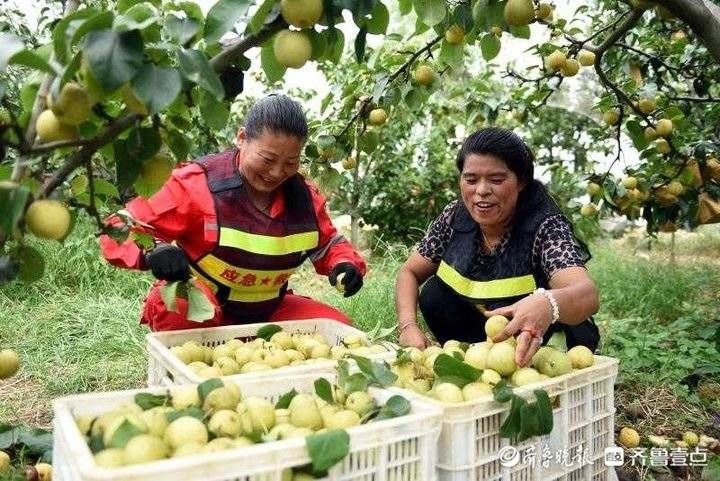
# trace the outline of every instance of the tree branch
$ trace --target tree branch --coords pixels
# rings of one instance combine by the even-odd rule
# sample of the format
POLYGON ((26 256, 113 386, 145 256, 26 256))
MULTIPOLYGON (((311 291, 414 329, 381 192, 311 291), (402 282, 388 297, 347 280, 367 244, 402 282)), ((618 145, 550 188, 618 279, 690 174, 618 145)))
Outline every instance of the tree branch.
MULTIPOLYGON (((388 77, 387 85, 391 84, 396 78, 400 75, 421 55, 425 52, 429 52, 435 44, 442 40, 443 36, 438 36, 429 42, 422 48, 417 51, 410 56, 407 61, 388 77)), ((351 126, 365 111, 371 100, 371 96, 362 101, 357 111, 342 130, 337 136, 338 138, 343 136, 351 126)))
POLYGON ((38 193, 38 197, 45 197, 61 184, 76 168, 88 162, 96 151, 113 140, 122 132, 134 124, 141 116, 137 114, 131 114, 117 120, 108 126, 104 131, 77 150, 70 155, 62 166, 47 180, 38 193))
POLYGON ((235 39, 228 44, 222 51, 210 59, 210 64, 216 72, 222 72, 226 68, 232 64, 234 60, 250 49, 258 46, 271 37, 280 30, 289 26, 279 15, 278 18, 255 35, 251 35, 235 39))

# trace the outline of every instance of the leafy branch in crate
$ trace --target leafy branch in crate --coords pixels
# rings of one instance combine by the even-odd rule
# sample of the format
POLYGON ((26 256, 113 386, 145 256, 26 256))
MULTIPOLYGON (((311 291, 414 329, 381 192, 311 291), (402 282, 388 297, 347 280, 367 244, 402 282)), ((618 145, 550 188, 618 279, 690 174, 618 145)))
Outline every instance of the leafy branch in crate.
MULTIPOLYGON (((370 385, 389 387, 396 378, 386 362, 374 362, 359 356, 352 356, 359 368, 359 372, 351 373, 348 362, 343 360, 338 363, 338 375, 336 385, 325 378, 318 378, 314 384, 315 394, 321 401, 305 407, 305 415, 314 410, 314 404, 319 404, 324 426, 329 430, 323 433, 310 435, 305 438, 311 463, 302 469, 314 476, 320 477, 326 476, 329 469, 347 456, 350 451, 350 438, 345 429, 360 424, 403 416, 409 413, 411 408, 410 401, 398 395, 391 396, 383 406, 378 406, 367 390, 370 385)), ((278 398, 275 409, 290 409, 291 422, 294 416, 293 407, 297 408, 306 400, 294 389, 278 398)))
MULTIPOLYGON (((500 430, 500 436, 508 439, 514 444, 536 436, 549 434, 553 428, 552 406, 547 391, 540 389, 533 390, 535 400, 530 402, 523 397, 515 393, 505 380, 501 380, 493 387, 494 399, 499 403, 510 403, 510 410, 500 430)), ((438 356, 434 364, 433 369, 437 377, 436 383, 448 382, 456 385, 461 388, 469 383, 478 381, 483 372, 457 358, 443 353, 438 356)))
POLYGON ((170 311, 178 313, 179 309, 177 303, 178 298, 187 300, 187 320, 195 322, 203 322, 212 319, 215 314, 215 308, 196 283, 199 282, 194 279, 190 279, 186 281, 177 281, 165 284, 160 289, 161 296, 166 308, 170 311))

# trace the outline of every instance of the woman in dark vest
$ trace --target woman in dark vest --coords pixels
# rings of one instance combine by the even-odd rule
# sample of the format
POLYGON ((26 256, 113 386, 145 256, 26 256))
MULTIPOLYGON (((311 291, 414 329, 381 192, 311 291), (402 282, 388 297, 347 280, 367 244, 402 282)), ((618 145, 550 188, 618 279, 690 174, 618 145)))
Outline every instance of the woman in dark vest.
POLYGON ((461 198, 450 203, 433 223, 415 251, 402 266, 397 278, 396 301, 401 345, 426 347, 427 339, 415 321, 418 302, 426 324, 440 343, 453 339, 469 342, 485 341, 484 321, 492 315, 503 315, 512 320, 493 341, 499 342, 513 335, 517 338, 516 363, 525 366, 542 343, 546 343, 555 332, 564 332, 568 348, 582 344, 595 351, 599 341, 598 329, 590 318, 599 308, 598 293, 584 266, 591 254, 574 236, 572 227, 542 184, 534 179, 533 155, 522 140, 513 132, 498 128, 487 128, 476 132, 466 139, 457 157, 461 198))
POLYGON ((257 322, 320 318, 329 318, 350 324, 348 317, 332 307, 288 292, 288 278, 306 260, 310 260, 318 273, 324 275, 348 297, 361 289, 366 268, 362 258, 333 225, 326 210, 325 199, 314 186, 297 173, 309 129, 301 106, 286 96, 271 95, 258 101, 250 108, 243 127, 238 130, 235 148, 180 165, 153 197, 133 199, 120 214, 108 221, 116 226, 124 224, 153 236, 156 240, 155 248, 144 252, 132 239, 119 244, 106 235, 100 238, 103 255, 117 267, 151 270, 157 280, 146 299, 141 321, 156 331, 257 322), (167 309, 161 297, 159 288, 167 282, 186 280, 192 276, 215 306, 215 318, 202 323, 187 320, 187 302, 177 298, 177 312, 167 309))

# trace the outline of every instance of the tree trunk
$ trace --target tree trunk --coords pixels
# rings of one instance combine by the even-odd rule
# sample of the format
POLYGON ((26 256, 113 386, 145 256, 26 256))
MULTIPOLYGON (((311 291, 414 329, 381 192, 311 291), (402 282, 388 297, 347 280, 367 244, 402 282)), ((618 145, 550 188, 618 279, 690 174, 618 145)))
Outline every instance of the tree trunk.
POLYGON ((665 7, 690 27, 693 32, 697 35, 714 58, 720 63, 720 6, 715 4, 710 0, 663 0, 657 3, 665 7))
POLYGON ((360 236, 360 229, 359 222, 360 218, 359 218, 355 209, 353 209, 351 213, 351 242, 356 248, 359 246, 360 236))

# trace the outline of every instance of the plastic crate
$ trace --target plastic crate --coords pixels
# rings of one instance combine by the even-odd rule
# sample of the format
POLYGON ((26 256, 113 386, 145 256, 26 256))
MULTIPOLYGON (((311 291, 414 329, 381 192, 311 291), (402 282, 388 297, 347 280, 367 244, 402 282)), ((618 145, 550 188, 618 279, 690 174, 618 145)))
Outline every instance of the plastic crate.
POLYGON ((404 389, 392 388, 408 396, 414 395, 430 402, 443 409, 443 425, 438 447, 438 480, 443 481, 538 481, 555 480, 612 481, 616 480, 614 468, 604 466, 605 448, 614 446, 614 385, 618 370, 618 360, 595 355, 595 364, 588 368, 551 379, 524 388, 516 388, 515 392, 534 400, 533 389, 545 389, 552 399, 557 396, 553 409, 553 431, 548 435, 532 438, 513 446, 519 456, 519 463, 512 465, 501 462, 501 453, 508 456, 514 452, 508 440, 500 437, 499 432, 509 410, 509 405, 497 403, 490 396, 476 400, 453 404, 445 404, 431 398, 413 393, 404 389), (553 461, 543 465, 541 456, 549 451, 553 456, 553 461), (554 462, 556 453, 561 453, 560 463, 554 462), (584 455, 578 455, 578 446, 582 446, 584 455), (566 452, 570 460, 561 460, 566 452))
MULTIPOLYGON (((235 338, 244 339, 254 339, 258 330, 269 323, 251 324, 148 333, 147 338, 147 346, 149 362, 148 379, 148 386, 167 386, 176 384, 199 383, 204 380, 172 353, 169 348, 193 340, 204 346, 216 346, 235 338)), ((297 321, 285 321, 274 323, 287 332, 305 334, 322 333, 332 345, 339 345, 345 335, 365 335, 363 331, 330 319, 317 318, 297 321)), ((266 371, 232 375, 227 377, 236 381, 250 379, 294 376, 306 373, 321 373, 331 371, 336 367, 336 360, 329 360, 284 367, 266 371)), ((377 360, 381 359, 389 361, 395 358, 396 353, 392 349, 387 352, 366 356, 371 359, 377 360)))
MULTIPOLYGON (((141 392, 160 394, 167 392, 166 388, 156 388, 77 395, 61 398, 54 402, 54 480, 62 481, 282 481, 281 473, 285 468, 302 466, 310 462, 304 438, 296 438, 219 452, 110 469, 96 467, 90 450, 75 423, 74 418, 81 415, 97 415, 132 401, 135 394, 141 392)), ((380 421, 354 427, 347 430, 350 437, 350 454, 329 471, 328 481, 371 481, 390 480, 403 481, 436 480, 435 452, 439 435, 442 410, 431 404, 418 399, 411 399, 411 412, 403 417, 380 421)), ((258 396, 275 402, 284 393, 294 388, 299 392, 314 393, 314 380, 322 377, 334 382, 336 374, 325 373, 321 375, 309 374, 274 381, 267 379, 248 380, 238 383, 244 396, 258 396)), ((371 388, 369 392, 380 404, 397 393, 388 390, 371 388)))

